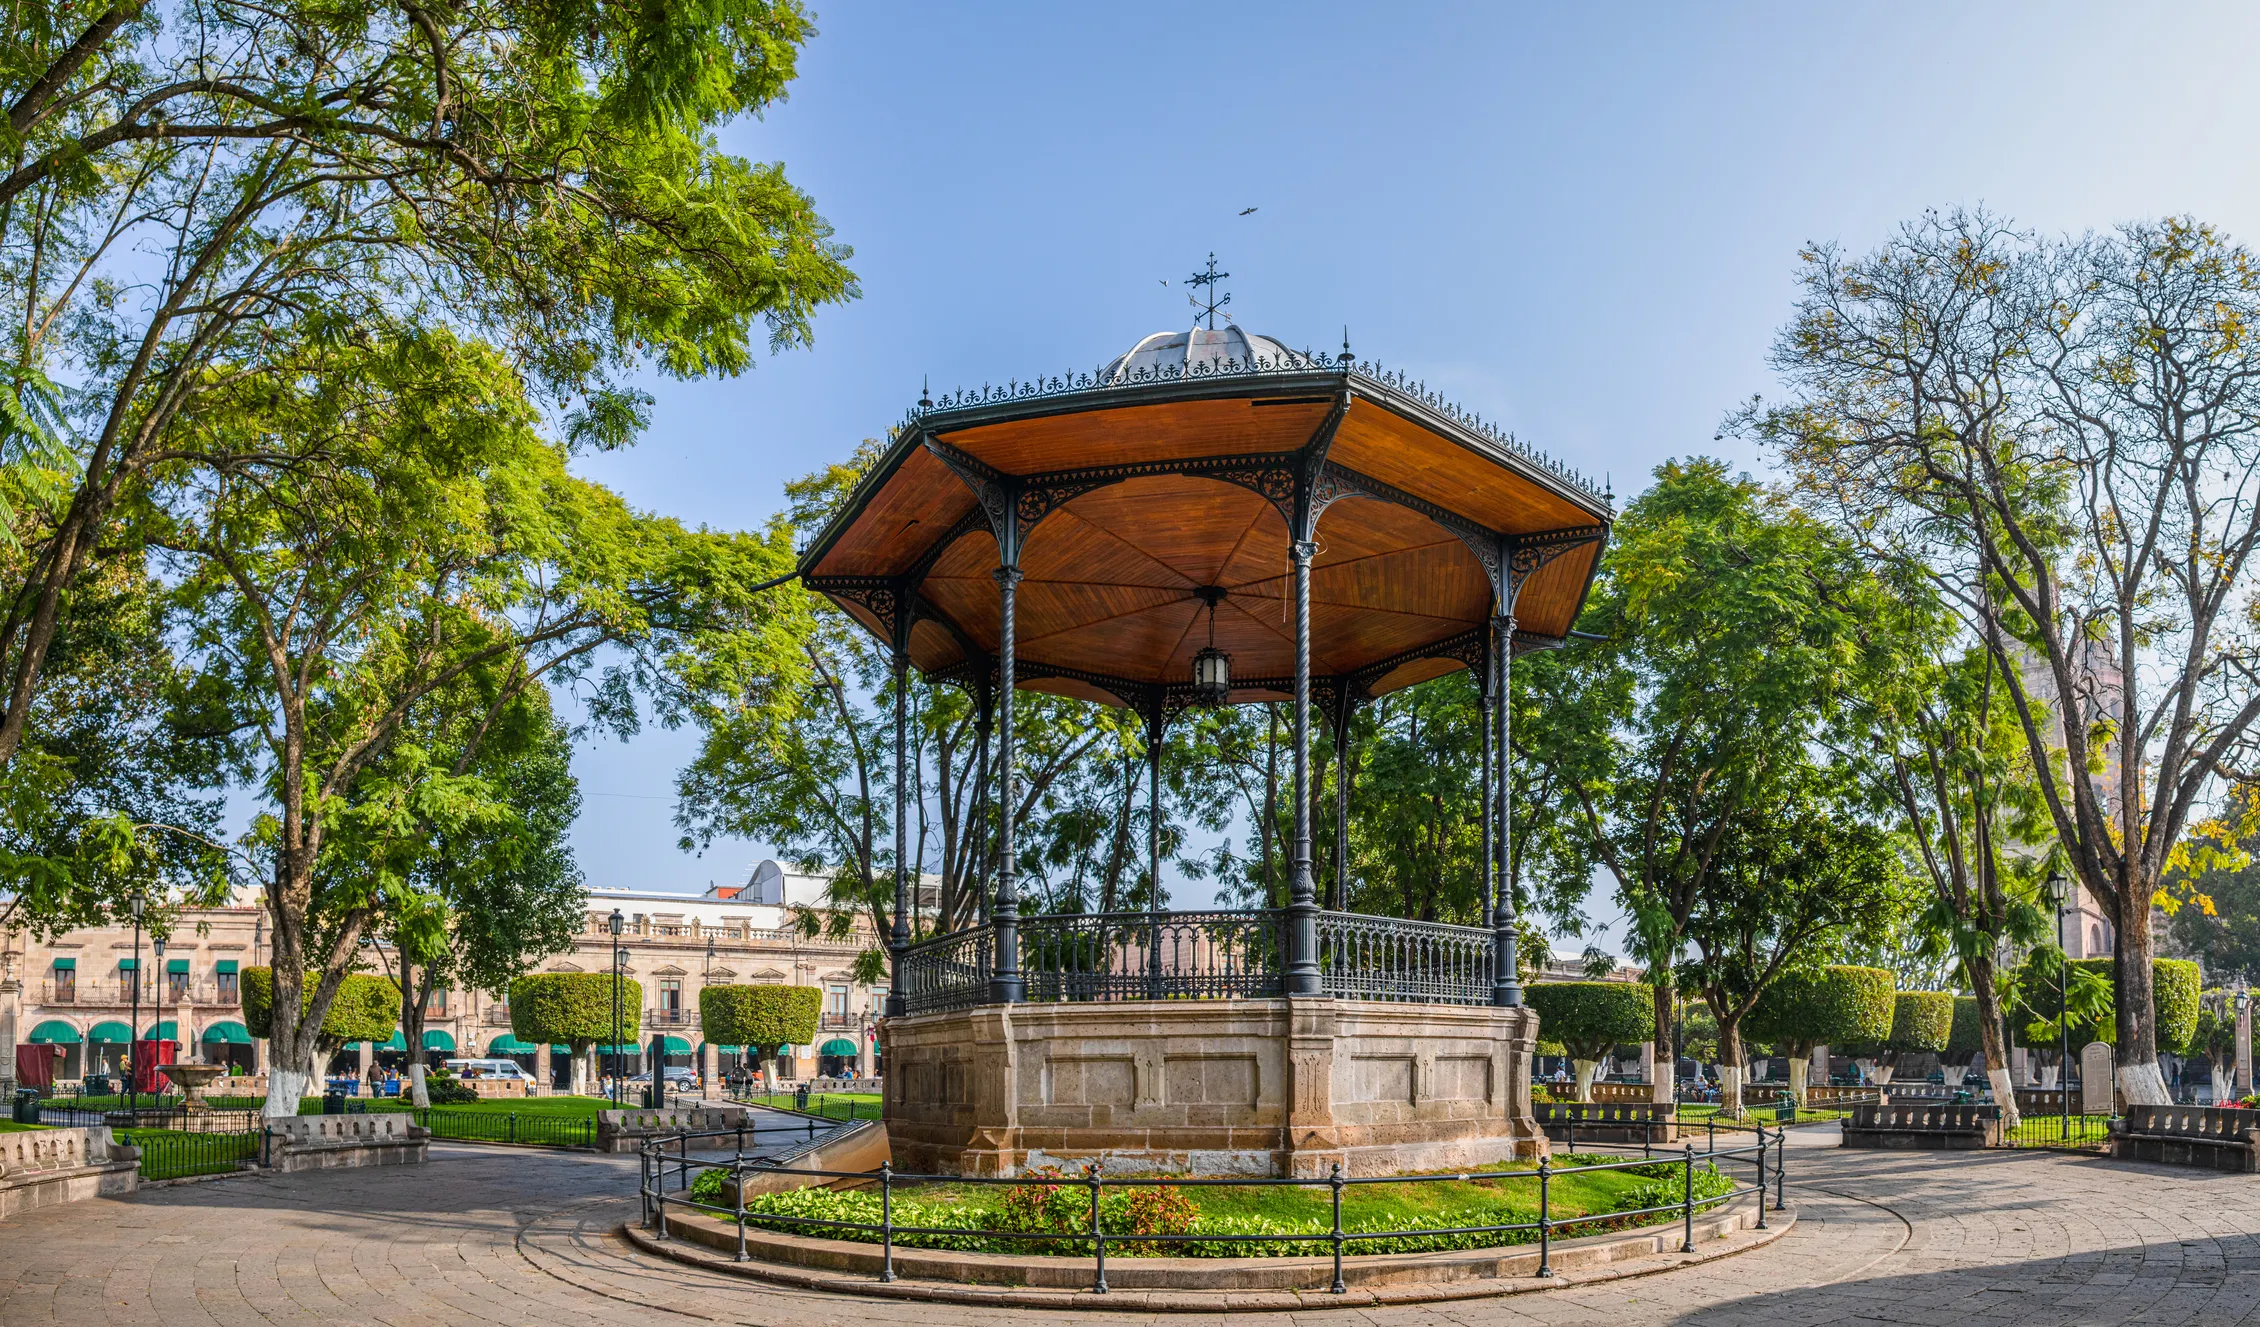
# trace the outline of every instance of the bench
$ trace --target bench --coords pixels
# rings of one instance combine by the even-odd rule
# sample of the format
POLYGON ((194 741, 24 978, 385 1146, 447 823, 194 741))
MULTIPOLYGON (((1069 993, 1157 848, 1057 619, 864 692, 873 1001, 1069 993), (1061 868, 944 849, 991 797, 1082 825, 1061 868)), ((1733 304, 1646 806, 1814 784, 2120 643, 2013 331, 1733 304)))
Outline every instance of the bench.
POLYGON ((1582 1143, 1669 1143, 1677 1140, 1676 1103, 1536 1103, 1533 1108, 1536 1118, 1550 1140, 1564 1143, 1572 1150, 1582 1143))
POLYGON ((607 1110, 598 1112, 596 1151, 608 1153, 637 1152, 646 1140, 689 1132, 715 1131, 755 1126, 753 1113, 744 1107, 678 1108, 607 1110))
POLYGON ((1974 1150, 2002 1145, 1999 1108, 1989 1105, 1904 1101, 1900 1102, 1865 1102, 1854 1105, 1842 1128, 1842 1147, 1923 1150, 1974 1150))
POLYGON ((2128 1105, 2125 1116, 2110 1122, 2110 1151, 2113 1158, 2207 1168, 2240 1173, 2260 1173, 2260 1111, 2231 1107, 2128 1105))
POLYGON ((321 1115, 265 1119, 265 1165, 274 1170, 286 1173, 320 1169, 418 1164, 427 1162, 430 1132, 405 1111, 351 1115, 321 1115))

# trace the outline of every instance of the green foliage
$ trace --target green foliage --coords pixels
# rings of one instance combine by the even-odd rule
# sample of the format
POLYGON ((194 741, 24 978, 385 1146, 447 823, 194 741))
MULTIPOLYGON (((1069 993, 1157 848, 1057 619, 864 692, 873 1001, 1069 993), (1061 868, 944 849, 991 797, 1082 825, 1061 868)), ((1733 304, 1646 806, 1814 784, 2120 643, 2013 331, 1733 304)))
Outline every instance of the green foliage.
POLYGON ((2204 992, 2186 1053, 2205 1060, 2215 1072, 2225 1072, 2233 1068, 2235 1058, 2237 1019, 2231 1003, 2233 996, 2226 990, 2204 992))
POLYGON ((1538 1013, 1541 1033, 1566 1048, 1567 1053, 1578 1060, 1600 1060, 1621 1044, 1651 1041, 1655 1031, 1653 988, 1643 983, 1584 981, 1578 982, 1542 982, 1526 988, 1526 1002, 1538 1013))
POLYGON ((1835 965, 1810 974, 1796 974, 1779 981, 1761 997, 1751 1014, 1749 1033, 1754 1042, 1779 1045, 1791 1056, 1808 1055, 1816 1046, 1846 1047, 1883 1042, 1892 1032, 1895 1010, 1893 973, 1877 968, 1835 965))
MULTIPOLYGON (((355 973, 343 977, 321 1026, 318 1044, 330 1052, 347 1043, 362 1041, 380 1043, 390 1039, 398 1027, 399 990, 391 980, 376 975, 355 973)), ((267 1037, 272 1034, 274 986, 272 970, 266 966, 242 967, 239 977, 245 1025, 252 1037, 267 1037)), ((310 986, 303 994, 304 1007, 311 1009, 314 993, 310 986)))
POLYGON ((476 1091, 443 1069, 428 1075, 425 1086, 429 1104, 433 1106, 457 1106, 474 1104, 481 1100, 476 1091))
POLYGON ((1949 1043, 1955 1018, 1955 997, 1949 992, 1921 991, 1900 991, 1895 994, 1890 1032, 1883 1044, 1887 1050, 1898 1053, 1943 1052, 1949 1043))
MULTIPOLYGON (((2107 958, 2072 960, 2069 964, 2069 995, 2060 1003, 2058 991, 2060 950, 2045 946, 2036 950, 2008 977, 2012 996, 2011 1023, 2019 1045, 2051 1052, 2060 1045, 2057 1022, 2060 1008, 2069 1010, 2069 1045, 2075 1054, 2093 1040, 2116 1045, 2114 962, 2107 958)), ((2196 963, 2187 960, 2157 959, 2152 963, 2152 1023, 2160 1050, 2182 1054, 2197 1033, 2202 973, 2196 963)))
POLYGON ((780 1046, 809 1044, 815 1037, 821 1008, 821 992, 817 987, 777 985, 724 985, 703 987, 699 1000, 704 1039, 713 1044, 746 1046, 766 1055, 780 1046))
POLYGON ((1959 995, 1954 997, 1951 1025, 1944 1052, 1949 1062, 1962 1063, 1982 1050, 1982 1036, 1979 1005, 1975 996, 1959 995))
MULTIPOLYGON (((569 1044, 577 1054, 592 1044, 614 1042, 614 977, 609 973, 537 973, 520 976, 510 983, 508 1000, 514 1037, 536 1044, 569 1044)), ((639 982, 625 977, 618 979, 619 1043, 633 1043, 641 1037, 642 989, 639 982)))
POLYGON ((2169 1054, 2186 1054, 2195 1037, 2201 998, 2202 971, 2199 964, 2191 960, 2159 959, 2153 963, 2153 1007, 2158 1049, 2169 1054))

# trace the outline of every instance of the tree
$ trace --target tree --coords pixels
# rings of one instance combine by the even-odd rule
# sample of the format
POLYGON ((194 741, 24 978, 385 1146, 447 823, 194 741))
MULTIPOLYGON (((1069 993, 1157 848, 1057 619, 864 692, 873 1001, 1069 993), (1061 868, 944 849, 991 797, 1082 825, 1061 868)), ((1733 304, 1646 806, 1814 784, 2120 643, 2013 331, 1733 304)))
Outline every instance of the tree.
POLYGON ((2211 1100, 2214 1105, 2227 1104, 2233 1095, 2232 1081, 2236 1058, 2238 1021, 2233 1004, 2233 993, 2226 990, 2203 991, 2188 1050, 2189 1054, 2204 1061, 2208 1065, 2211 1100))
MULTIPOLYGON (((1563 651, 1563 665, 1533 680, 1547 721, 1534 726, 1529 754, 1557 774, 1560 798, 1575 818, 1569 841, 1609 873, 1629 916, 1631 947, 1655 983, 1660 1036, 1677 995, 1675 974, 1698 908, 1715 888, 1728 833, 1809 775, 1810 750, 1841 712, 1875 589, 1847 546, 1752 478, 1730 476, 1723 462, 1668 462, 1620 520, 1579 628, 1602 639, 1563 651)), ((1669 1060, 1673 1047, 1659 1043, 1659 1058, 1669 1060)))
POLYGON ((775 347, 807 341, 814 309, 856 293, 843 248, 778 165, 755 165, 719 150, 718 129, 781 98, 812 26, 793 0, 730 0, 707 6, 591 6, 508 0, 392 10, 294 3, 246 6, 121 1, 99 6, 28 5, 0 31, 0 86, 10 151, 0 183, 0 281, 21 314, 0 357, 8 428, 67 453, 70 464, 45 466, 45 491, 9 494, 21 558, 0 597, 0 766, 22 749, 73 586, 116 533, 116 516, 151 468, 182 456, 167 436, 243 373, 262 376, 270 349, 289 357, 308 324, 352 326, 427 313, 500 344, 586 444, 620 446, 639 430, 646 400, 627 380, 645 365, 680 376, 743 371, 757 321, 775 347))
POLYGON ((2043 1086, 2057 1086, 2064 1052, 2106 1037, 2114 1018, 2115 991, 2108 972, 2098 963, 2067 962, 2063 951, 2050 944, 2034 948, 2004 981, 2015 1043, 2040 1054, 2043 1086))
POLYGON ((1881 1039, 1847 1046, 1849 1052, 1864 1059, 1872 1059, 1871 1072, 1877 1084, 1890 1084, 1897 1070, 1902 1054, 1941 1053, 1947 1048, 1954 1023, 1955 998, 1951 992, 1924 991, 1900 991, 1895 994, 1889 1033, 1881 1039))
POLYGON ((1721 828, 1713 862, 1684 928, 1698 953, 1680 966, 1679 979, 1702 994, 1718 1025, 1722 1114, 1739 1115, 1746 1064, 1741 1025, 1767 989, 1786 973, 1814 965, 1855 939, 1873 940, 1888 930, 1901 898, 1901 861, 1884 830, 1854 818, 1858 811, 1839 796, 1845 781, 1837 771, 1806 769, 1763 800, 1752 802, 1721 828))
MULTIPOLYGON (((375 1045, 389 1040, 398 1028, 399 990, 388 978, 357 972, 341 980, 315 1033, 315 1043, 324 1061, 348 1044, 365 1041, 375 1045)), ((271 968, 262 966, 242 968, 239 977, 245 1024, 250 1036, 266 1038, 274 1036, 276 983, 271 968)), ((303 1007, 311 1022, 311 992, 306 992, 303 1007)))
POLYGON ((2081 883, 2112 918, 2117 936, 2116 1086, 2128 1103, 2167 1104, 2149 995, 2153 909, 2190 829, 2207 811, 2219 773, 2250 766, 2260 695, 2249 683, 2260 660, 2260 624, 2247 615, 2248 565, 2260 540, 2260 361, 2247 331, 2260 309, 2260 263, 2217 231, 2185 218, 2130 224, 2110 234, 2049 242, 1981 213, 1930 214, 1863 259, 1820 245, 1806 250, 1802 298, 1773 358, 1793 389, 1784 404, 1744 415, 1751 430, 1779 444, 1805 492, 1871 555, 1928 578, 1961 619, 1967 641, 1991 654, 2054 837, 2081 883))
MULTIPOLYGON (((742 1046, 758 1057, 776 1057, 783 1046, 812 1043, 817 1031, 821 1006, 821 990, 808 986, 719 985, 703 987, 700 999, 701 1025, 705 1040, 712 1044, 742 1046)), ((785 1076, 780 1063, 776 1077, 785 1076)))
POLYGON ((265 859, 279 1006, 267 1110, 292 1111, 314 1049, 295 1019, 297 985, 312 983, 316 1018, 356 958, 360 938, 405 885, 401 852, 427 834, 475 834, 507 812, 487 780, 451 771, 459 752, 425 746, 456 690, 491 669, 497 711, 532 686, 584 680, 594 721, 624 730, 635 722, 630 695, 658 671, 657 659, 736 602, 783 554, 753 538, 697 533, 630 511, 615 495, 568 472, 566 450, 539 435, 520 380, 491 349, 438 330, 405 328, 384 336, 343 328, 299 348, 288 373, 239 377, 178 428, 182 462, 161 472, 145 515, 195 626, 187 646, 198 664, 197 699, 244 733, 241 776, 260 787, 269 806, 250 836, 265 859))
POLYGON ((1650 1041, 1655 1033, 1653 993, 1646 985, 1626 982, 1539 982, 1527 988, 1527 1002, 1539 1015, 1541 1033, 1564 1048, 1575 1064, 1577 1101, 1589 1102, 1596 1065, 1619 1045, 1650 1041))
POLYGON ((2191 835, 2201 849, 2174 875, 2172 893, 2187 896, 2191 902, 2173 910, 2167 929, 2175 950, 2199 960, 2207 973, 2222 979, 2260 976, 2260 861, 2253 850, 2260 845, 2260 790, 2241 784, 2229 794, 2227 811, 2216 824, 2201 827, 2191 835))
MULTIPOLYGON (((1950 1029, 1943 1055, 1942 1067, 1947 1086, 1959 1087, 1965 1076, 1970 1058, 1985 1049, 1989 1041, 1996 1044, 2005 1041, 2005 1035, 1997 1028, 1989 1038, 1981 1026, 1982 1009, 2000 1010, 2000 1003, 1997 991, 1995 997, 1982 1006, 1975 996, 1955 995, 1950 1029)), ((1997 1105, 2005 1095, 2011 1102, 2002 1110, 2005 1123, 2016 1118, 2012 1088, 1996 1090, 1997 1105)))
POLYGON ((1752 1040, 1777 1045, 1789 1059, 1790 1094, 1801 1107, 1806 1100, 1808 1059, 1820 1045, 1839 1046, 1880 1040, 1889 1035, 1894 1014, 1892 973, 1882 969, 1835 964, 1815 971, 1789 974, 1768 988, 1754 1005, 1747 1023, 1752 1040))
POLYGON ((572 1060, 570 1089, 576 1095, 589 1095, 590 1082, 597 1075, 592 1050, 598 1043, 632 1045, 639 1039, 643 989, 637 981, 623 977, 616 980, 611 973, 534 973, 518 977, 510 983, 508 998, 514 1037, 535 1044, 564 1044, 570 1047, 572 1060))

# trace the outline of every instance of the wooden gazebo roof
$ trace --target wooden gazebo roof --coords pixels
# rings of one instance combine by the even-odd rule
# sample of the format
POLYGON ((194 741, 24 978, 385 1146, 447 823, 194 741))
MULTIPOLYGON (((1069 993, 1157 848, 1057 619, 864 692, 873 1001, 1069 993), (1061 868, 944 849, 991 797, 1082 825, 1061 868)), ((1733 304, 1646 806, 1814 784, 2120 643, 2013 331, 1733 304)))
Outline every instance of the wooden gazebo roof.
POLYGON ((1209 642, 1209 615, 1196 590, 1221 586, 1214 641, 1233 655, 1234 700, 1281 698, 1290 692, 1295 638, 1288 601, 1290 530, 1299 510, 1313 513, 1312 673, 1372 697, 1480 662, 1495 597, 1512 595, 1518 651, 1556 644, 1572 629, 1607 536, 1611 504, 1586 480, 1393 373, 1329 358, 1286 354, 1273 360, 1195 362, 1177 371, 1119 369, 921 402, 851 500, 802 557, 803 577, 930 676, 975 680, 992 676, 999 633, 998 535, 1008 503, 1018 519, 1017 685, 1109 703, 1141 704, 1188 682, 1192 656, 1209 642))

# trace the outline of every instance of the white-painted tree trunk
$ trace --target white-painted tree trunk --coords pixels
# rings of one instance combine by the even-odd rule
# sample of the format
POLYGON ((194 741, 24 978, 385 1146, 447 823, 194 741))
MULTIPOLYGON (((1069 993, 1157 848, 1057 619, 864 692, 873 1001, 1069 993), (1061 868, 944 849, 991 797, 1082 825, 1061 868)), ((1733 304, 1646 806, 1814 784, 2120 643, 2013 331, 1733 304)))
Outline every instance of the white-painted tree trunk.
POLYGON ((1591 1088, 1599 1062, 1591 1060, 1575 1059, 1573 1065, 1575 1080, 1575 1098, 1577 1102, 1586 1103, 1592 1100, 1591 1088))
POLYGON ((1962 1086, 1968 1072, 1968 1065, 1946 1066, 1942 1070, 1945 1086, 1958 1088, 1962 1086))
POLYGON ((2038 1068, 2039 1086, 2044 1089, 2053 1089, 2059 1086, 2062 1065, 2042 1065, 2038 1068))
POLYGON ((410 1064, 409 1073, 411 1104, 418 1108, 429 1108, 430 1102, 426 1082, 427 1067, 420 1059, 410 1064))
POLYGON ((1742 1088, 1745 1081, 1745 1066, 1737 1064, 1723 1064, 1719 1067, 1720 1083, 1720 1114, 1733 1118, 1739 1117, 1743 1112, 1742 1088))
POLYGON ((1854 1058, 1854 1065, 1860 1070, 1863 1080, 1871 1083, 1876 1081, 1874 1076, 1877 1065, 1875 1058, 1854 1058))
POLYGON ((297 1115, 299 1103, 313 1079, 310 1070, 302 1068, 287 1069, 278 1065, 270 1067, 268 1090, 262 1113, 264 1118, 292 1118, 297 1115))
POLYGON ((1789 1095, 1799 1109, 1806 1105, 1810 1065, 1810 1061, 1805 1057, 1791 1057, 1788 1062, 1789 1095))
POLYGON ((2209 1065, 2211 1100, 2215 1106, 2226 1105, 2233 1091, 2229 1074, 2219 1067, 2209 1065))
POLYGON ((2116 1071, 2117 1089, 2127 1105, 2172 1105, 2172 1098, 2158 1064, 2154 1061, 2144 1064, 2119 1066, 2116 1071))
POLYGON ((1762 1081, 1765 1077, 1768 1059, 1761 1058, 1753 1061, 1750 1068, 1750 1077, 1752 1082, 1762 1081))
POLYGON ((583 1047, 572 1051, 570 1061, 570 1092, 576 1096, 589 1096, 590 1070, 590 1048, 583 1047))
POLYGON ((2004 1134, 2013 1131, 2021 1118, 2009 1070, 2006 1066, 1999 1069, 1988 1069, 1987 1077, 1993 1093, 1994 1101, 2000 1113, 2004 1134))
POLYGON ((1872 1081, 1879 1086, 1888 1086, 1892 1081, 1895 1074, 1895 1066, 1888 1063, 1877 1062, 1871 1071, 1872 1081))

